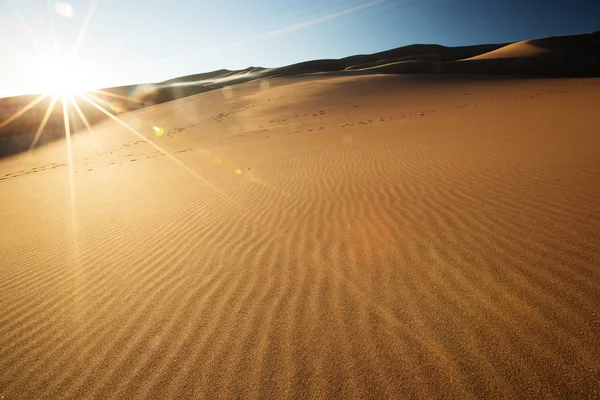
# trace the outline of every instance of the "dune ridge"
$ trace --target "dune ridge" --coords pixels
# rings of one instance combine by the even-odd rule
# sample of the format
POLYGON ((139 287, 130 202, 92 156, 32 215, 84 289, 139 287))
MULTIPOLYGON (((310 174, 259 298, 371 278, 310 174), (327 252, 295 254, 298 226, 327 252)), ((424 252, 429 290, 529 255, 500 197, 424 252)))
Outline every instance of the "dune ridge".
MULTIPOLYGON (((600 32, 592 32, 587 34, 560 36, 511 43, 450 47, 432 44, 416 44, 371 54, 363 54, 337 59, 313 60, 275 68, 251 67, 241 70, 231 70, 223 69, 171 79, 156 83, 147 83, 103 89, 89 93, 110 112, 116 115, 146 107, 250 81, 277 77, 319 73, 364 74, 459 74, 551 77, 600 77, 600 32)), ((33 142, 34 133, 40 125, 51 98, 49 98, 37 105, 22 118, 5 126, 2 125, 16 112, 34 100, 36 96, 18 96, 0 100, 0 157, 15 154, 29 149, 33 142)), ((63 128, 63 120, 60 113, 53 113, 45 130, 41 144, 60 138, 63 128)), ((89 122, 93 124, 107 117, 80 100, 89 122)), ((74 116, 70 121, 75 127, 74 131, 83 129, 85 125, 74 116)), ((70 106, 72 116, 76 111, 70 106)))

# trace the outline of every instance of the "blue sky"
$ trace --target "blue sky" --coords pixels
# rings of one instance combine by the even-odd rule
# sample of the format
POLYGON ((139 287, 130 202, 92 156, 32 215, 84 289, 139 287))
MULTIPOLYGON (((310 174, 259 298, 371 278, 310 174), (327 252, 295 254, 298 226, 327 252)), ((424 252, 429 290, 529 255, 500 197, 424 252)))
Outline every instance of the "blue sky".
POLYGON ((274 67, 311 59, 341 57, 361 53, 371 53, 413 43, 434 43, 456 45, 513 41, 546 36, 588 32, 600 29, 600 2, 580 0, 269 0, 224 0, 218 1, 188 0, 74 0, 59 2, 48 0, 0 0, 0 49, 4 56, 0 68, 0 96, 38 92, 58 75, 57 79, 65 79, 63 66, 67 64, 82 27, 89 23, 67 76, 88 88, 161 81, 174 77, 222 68, 237 69, 252 66, 274 67))

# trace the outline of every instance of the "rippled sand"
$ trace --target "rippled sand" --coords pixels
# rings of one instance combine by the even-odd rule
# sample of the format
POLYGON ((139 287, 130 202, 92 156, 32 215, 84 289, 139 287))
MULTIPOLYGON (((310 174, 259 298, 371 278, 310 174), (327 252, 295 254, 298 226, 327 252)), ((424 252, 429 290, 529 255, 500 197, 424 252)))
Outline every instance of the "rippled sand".
POLYGON ((600 114, 600 79, 533 80, 416 76, 341 76, 323 74, 246 83, 120 116, 143 137, 111 121, 73 138, 73 165, 69 166, 65 142, 55 142, 34 152, 0 160, 0 393, 6 399, 61 398, 259 398, 600 398, 600 114))

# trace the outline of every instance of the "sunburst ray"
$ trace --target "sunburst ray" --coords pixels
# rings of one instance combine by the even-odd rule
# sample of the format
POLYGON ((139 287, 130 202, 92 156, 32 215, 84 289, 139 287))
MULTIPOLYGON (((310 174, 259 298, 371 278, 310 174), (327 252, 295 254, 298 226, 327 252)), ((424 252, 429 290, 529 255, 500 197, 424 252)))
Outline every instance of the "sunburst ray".
POLYGON ((71 95, 69 99, 81 120, 84 124, 88 132, 92 133, 92 129, 91 126, 75 100, 71 95))
POLYGON ((111 119, 113 120, 141 139, 149 145, 167 157, 177 165, 191 174, 203 183, 228 199, 230 199, 228 195, 200 175, 166 150, 160 146, 152 142, 142 134, 114 115, 99 105, 91 99, 90 99, 85 95, 79 94, 78 96, 111 119))
POLYGON ((55 105, 58 100, 58 96, 53 96, 53 97, 36 132, 35 136, 30 146, 30 151, 34 148, 38 141, 42 132, 46 125, 54 109, 55 105))
POLYGON ((67 156, 69 180, 70 211, 71 225, 72 232, 74 235, 76 228, 75 198, 74 177, 74 173, 73 156, 71 136, 69 114, 66 100, 64 96, 61 96, 65 132, 65 136, 67 151, 67 156))
POLYGON ((93 93, 99 95, 101 95, 132 102, 138 104, 143 104, 143 101, 138 100, 130 97, 117 94, 109 92, 104 90, 98 89, 94 90, 90 90, 88 94, 93 93))
POLYGON ((98 148, 102 148, 104 147, 100 141, 98 139, 94 131, 93 130, 91 125, 87 119, 79 106, 73 96, 70 96, 69 99, 80 119, 83 123, 85 126, 87 131, 93 139, 93 140, 95 144, 98 148))
POLYGON ((81 97, 85 100, 86 99, 81 96, 84 96, 88 98, 90 98, 96 102, 97 103, 101 104, 108 109, 112 109, 113 105, 106 101, 98 97, 93 94, 88 92, 84 95, 83 94, 79 94, 79 97, 81 97))
POLYGON ((34 44, 38 53, 38 55, 42 54, 41 46, 39 42, 33 31, 27 23, 21 12, 14 5, 12 2, 9 2, 10 7, 14 13, 17 17, 21 25, 34 44))
POLYGON ((15 120, 28 111, 43 100, 48 97, 48 95, 42 94, 14 114, 10 117, 1 123, 0 124, 0 129, 4 128, 6 126, 15 120))
POLYGON ((86 15, 84 20, 80 31, 77 37, 74 45, 72 49, 71 58, 70 62, 73 62, 77 56, 80 46, 84 39, 88 27, 97 6, 99 0, 91 0, 90 7, 86 15))

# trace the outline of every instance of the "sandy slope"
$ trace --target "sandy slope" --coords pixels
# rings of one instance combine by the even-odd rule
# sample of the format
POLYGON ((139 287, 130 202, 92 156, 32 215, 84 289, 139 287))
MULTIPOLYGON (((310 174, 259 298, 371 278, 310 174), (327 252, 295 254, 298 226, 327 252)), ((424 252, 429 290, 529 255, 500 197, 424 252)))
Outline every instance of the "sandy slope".
POLYGON ((122 118, 145 135, 151 145, 111 121, 73 139, 73 199, 64 142, 54 142, 37 151, 0 160, 0 395, 7 399, 58 398, 436 398, 598 398, 600 394, 600 269, 600 113, 600 80, 488 80, 484 78, 317 75, 247 83, 126 114, 122 118), (167 134, 156 137, 152 126, 162 127, 167 134))
MULTIPOLYGON (((511 43, 449 47, 432 44, 414 44, 372 54, 361 54, 339 59, 328 59, 312 60, 275 68, 249 67, 242 70, 219 70, 174 78, 163 82, 122 86, 97 90, 90 93, 116 114, 137 110, 148 105, 159 104, 241 83, 269 78, 329 72, 346 73, 347 77, 356 74, 456 74, 561 77, 600 77, 600 31, 584 34, 550 37, 511 43)), ((47 108, 51 101, 49 97, 38 103, 21 118, 13 121, 14 114, 27 106, 38 97, 30 95, 0 98, 0 157, 27 151, 34 141, 35 133, 42 123, 47 108)), ((45 126, 44 141, 35 143, 43 145, 60 137, 63 123, 61 116, 55 112, 45 126)), ((84 104, 83 110, 92 125, 104 119, 105 115, 84 104)))
POLYGON ((552 49, 539 46, 537 46, 531 41, 523 41, 519 42, 516 42, 492 51, 487 52, 467 59, 475 60, 488 59, 507 59, 542 56, 547 55, 552 53, 552 49))

